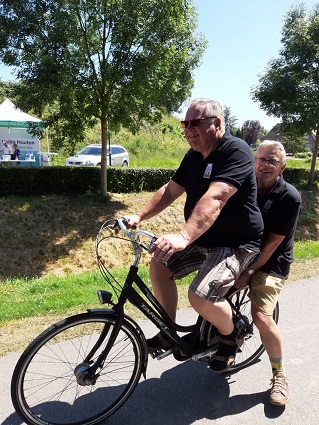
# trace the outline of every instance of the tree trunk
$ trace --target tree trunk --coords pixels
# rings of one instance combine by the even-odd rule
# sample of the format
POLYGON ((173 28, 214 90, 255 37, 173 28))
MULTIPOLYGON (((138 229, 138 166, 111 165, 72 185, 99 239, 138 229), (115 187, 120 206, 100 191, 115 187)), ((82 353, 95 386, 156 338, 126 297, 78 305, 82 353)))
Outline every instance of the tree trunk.
POLYGON ((108 128, 107 117, 102 115, 101 120, 101 135, 102 147, 101 164, 100 185, 100 194, 103 199, 108 197, 107 196, 107 156, 108 128))
POLYGON ((313 185, 314 181, 314 176, 317 158, 319 141, 319 126, 318 124, 316 131, 316 141, 314 146, 312 160, 310 172, 309 174, 308 185, 313 185))

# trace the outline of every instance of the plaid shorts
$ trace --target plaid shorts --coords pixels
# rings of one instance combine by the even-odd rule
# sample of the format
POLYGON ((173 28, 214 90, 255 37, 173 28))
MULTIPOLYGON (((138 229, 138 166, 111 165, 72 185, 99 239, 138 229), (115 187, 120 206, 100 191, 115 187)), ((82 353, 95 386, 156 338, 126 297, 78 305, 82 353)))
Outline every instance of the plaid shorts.
POLYGON ((240 273, 249 266, 258 254, 252 251, 240 248, 221 247, 207 248, 201 248, 191 244, 185 250, 173 254, 166 264, 172 273, 175 279, 180 279, 197 270, 198 271, 190 286, 190 290, 202 298, 212 302, 216 302, 225 295, 234 284, 235 280, 239 277, 240 273))

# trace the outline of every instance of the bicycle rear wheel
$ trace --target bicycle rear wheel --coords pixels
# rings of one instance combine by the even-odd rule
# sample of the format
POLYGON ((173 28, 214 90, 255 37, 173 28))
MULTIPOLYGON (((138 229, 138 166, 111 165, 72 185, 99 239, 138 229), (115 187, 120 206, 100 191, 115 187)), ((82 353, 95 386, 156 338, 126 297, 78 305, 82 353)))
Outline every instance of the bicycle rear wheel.
MULTIPOLYGON (((251 313, 251 302, 248 295, 249 291, 249 288, 235 290, 229 298, 236 309, 245 319, 245 321, 248 325, 245 335, 244 342, 236 356, 236 363, 227 371, 235 372, 252 364, 262 355, 265 350, 261 341, 259 332, 255 325, 254 325, 251 313)), ((216 333, 216 328, 207 321, 204 332, 204 337, 207 342, 208 346, 213 337, 216 333)), ((277 324, 278 323, 279 315, 279 304, 277 303, 273 314, 273 318, 277 324)))
POLYGON ((128 321, 124 320, 116 339, 105 361, 97 371, 96 382, 86 383, 78 379, 81 371, 92 365, 105 346, 114 327, 116 317, 86 313, 73 316, 59 322, 42 333, 32 342, 19 359, 14 371, 11 384, 11 395, 14 407, 23 420, 30 425, 93 425, 110 416, 127 400, 136 386, 144 369, 145 349, 141 338, 135 329, 128 321), (102 342, 98 340, 103 330, 105 337, 102 342), (87 359, 89 352, 91 357, 87 359))

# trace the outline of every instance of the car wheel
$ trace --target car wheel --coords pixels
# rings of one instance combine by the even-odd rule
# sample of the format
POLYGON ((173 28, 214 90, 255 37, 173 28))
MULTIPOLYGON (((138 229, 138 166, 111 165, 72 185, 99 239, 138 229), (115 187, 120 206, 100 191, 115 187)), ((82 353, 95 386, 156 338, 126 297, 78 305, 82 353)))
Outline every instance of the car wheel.
POLYGON ((128 162, 126 161, 124 161, 122 165, 122 167, 127 167, 128 166, 128 162))

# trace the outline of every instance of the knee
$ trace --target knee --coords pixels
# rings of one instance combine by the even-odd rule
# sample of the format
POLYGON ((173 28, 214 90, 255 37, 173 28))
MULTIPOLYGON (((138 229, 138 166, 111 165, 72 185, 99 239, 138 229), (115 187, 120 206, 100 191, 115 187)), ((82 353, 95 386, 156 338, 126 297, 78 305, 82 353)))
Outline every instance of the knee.
POLYGON ((150 273, 151 281, 154 283, 159 282, 174 281, 174 278, 171 271, 164 264, 160 262, 156 261, 152 258, 150 264, 150 273))
POLYGON ((188 299, 192 307, 196 310, 197 310, 201 302, 201 298, 192 291, 189 288, 188 291, 188 299))
POLYGON ((208 303, 211 308, 213 307, 213 304, 205 300, 192 291, 193 290, 188 289, 188 299, 192 307, 200 314, 202 314, 204 308, 205 308, 208 303))
POLYGON ((253 319, 254 323, 260 332, 261 331, 266 329, 270 326, 270 322, 272 322, 272 317, 264 314, 260 311, 253 311, 252 314, 253 319))

